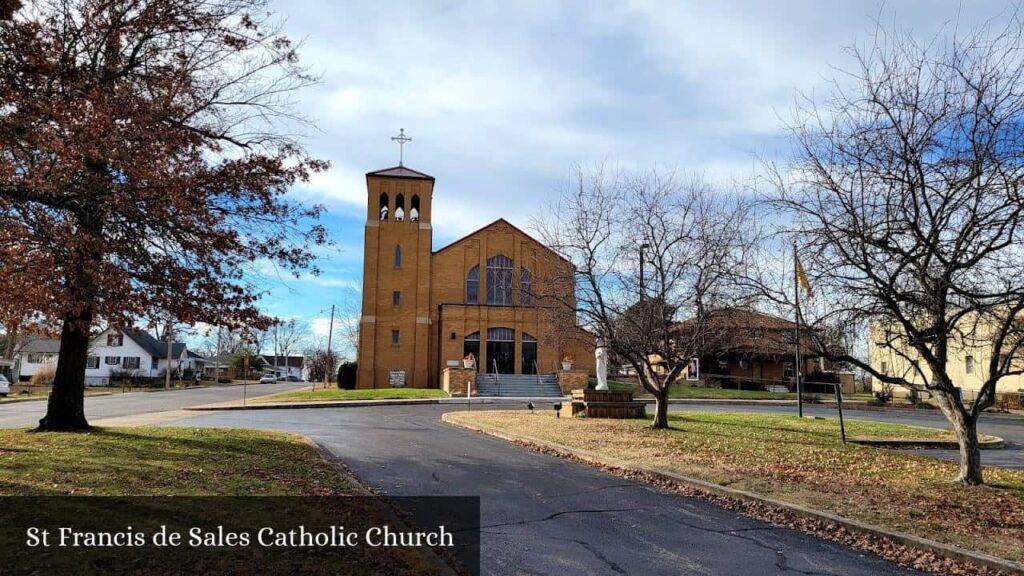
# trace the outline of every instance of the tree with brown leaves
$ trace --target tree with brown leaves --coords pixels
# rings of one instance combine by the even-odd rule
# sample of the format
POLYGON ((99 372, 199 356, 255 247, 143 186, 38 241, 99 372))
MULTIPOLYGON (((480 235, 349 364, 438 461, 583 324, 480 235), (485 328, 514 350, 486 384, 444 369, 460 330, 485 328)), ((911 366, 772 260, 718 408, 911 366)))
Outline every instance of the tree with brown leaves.
POLYGON ((202 321, 225 326, 267 328, 272 322, 254 306, 259 292, 245 280, 246 267, 255 261, 269 262, 297 274, 312 266, 311 246, 326 242, 325 231, 317 224, 320 208, 299 205, 284 196, 289 188, 327 165, 308 156, 290 133, 289 125, 295 121, 290 94, 315 80, 299 65, 295 47, 271 21, 263 0, 34 0, 12 10, 9 18, 0 22, 0 298, 23 311, 39 313, 61 326, 61 348, 47 413, 38 426, 44 430, 80 430, 88 427, 83 408, 84 379, 90 328, 97 319, 122 327, 139 318, 173 317, 186 325, 202 321))

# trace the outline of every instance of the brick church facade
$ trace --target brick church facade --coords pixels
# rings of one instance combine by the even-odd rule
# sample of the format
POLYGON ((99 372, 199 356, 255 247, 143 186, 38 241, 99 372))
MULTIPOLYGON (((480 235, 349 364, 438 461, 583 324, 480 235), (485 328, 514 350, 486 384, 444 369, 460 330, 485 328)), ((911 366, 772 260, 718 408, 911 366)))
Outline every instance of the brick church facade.
POLYGON ((572 296, 574 290, 571 263, 502 218, 434 252, 432 245, 432 206, 435 178, 402 165, 366 174, 368 201, 365 234, 362 303, 358 351, 358 388, 398 386, 438 388, 443 369, 459 364, 469 351, 477 358, 477 371, 504 374, 531 374, 555 372, 566 354, 576 357, 575 368, 593 369, 593 346, 585 332, 575 326, 572 296))

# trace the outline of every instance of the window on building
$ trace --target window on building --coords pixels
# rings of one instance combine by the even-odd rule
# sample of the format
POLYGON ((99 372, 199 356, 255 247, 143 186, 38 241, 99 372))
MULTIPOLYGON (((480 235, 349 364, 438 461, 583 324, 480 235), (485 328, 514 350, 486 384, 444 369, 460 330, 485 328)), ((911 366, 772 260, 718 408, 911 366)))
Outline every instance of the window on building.
POLYGON ((401 301, 401 292, 399 291, 393 291, 392 296, 392 304, 396 307, 400 305, 401 301))
POLYGON ((794 370, 794 365, 788 362, 783 364, 783 377, 787 379, 793 378, 795 377, 794 370))
POLYGON ((109 366, 113 366, 121 364, 121 357, 117 356, 104 356, 104 364, 109 366))
POLYGON ((388 220, 389 200, 387 193, 381 193, 379 201, 379 218, 382 222, 388 220))
POLYGON ((529 270, 525 268, 521 269, 520 282, 520 302, 522 306, 532 306, 532 276, 529 270))
POLYGON ((119 333, 113 334, 107 334, 107 347, 118 347, 123 346, 123 334, 119 333))
POLYGON ((100 359, 98 356, 87 356, 87 364, 86 369, 99 369, 100 359))
POLYGON ((140 357, 124 357, 122 361, 122 365, 124 369, 128 370, 132 370, 139 369, 140 365, 140 357))
POLYGON ((887 375, 888 373, 888 363, 884 361, 880 363, 880 372, 887 375))
POLYGON ((391 331, 391 344, 394 346, 398 346, 400 343, 400 331, 396 329, 391 331))
POLYGON ((418 194, 414 194, 411 200, 411 204, 409 216, 410 216, 410 221, 415 222, 419 220, 420 206, 420 200, 418 194))
POLYGON ((400 245, 396 245, 394 249, 393 258, 393 262, 394 268, 402 268, 402 253, 400 245))
POLYGON ((513 282, 512 284, 513 260, 503 255, 496 255, 487 260, 487 304, 496 305, 512 305, 513 282))
POLYGON ((718 360, 718 368, 722 373, 727 372, 728 368, 728 360, 726 359, 722 359, 718 360))
POLYGON ((470 304, 478 304, 479 300, 479 267, 478 265, 471 268, 467 274, 466 287, 466 302, 470 304))
POLYGON ((971 355, 967 355, 965 359, 965 368, 966 374, 975 374, 975 358, 971 355))
POLYGON ((159 365, 159 359, 156 357, 152 357, 151 360, 151 369, 154 370, 158 369, 159 365))
POLYGON ((403 193, 396 196, 396 202, 394 211, 395 221, 403 221, 405 213, 405 202, 403 193))
POLYGON ((33 353, 29 353, 26 360, 30 364, 40 364, 45 361, 45 357, 43 354, 33 353))

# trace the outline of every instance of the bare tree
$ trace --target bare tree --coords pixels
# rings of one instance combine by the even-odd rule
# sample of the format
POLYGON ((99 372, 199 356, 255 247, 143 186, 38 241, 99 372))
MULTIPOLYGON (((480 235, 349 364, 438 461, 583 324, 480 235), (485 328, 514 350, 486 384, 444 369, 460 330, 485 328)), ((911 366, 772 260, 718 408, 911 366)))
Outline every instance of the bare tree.
POLYGON ((655 397, 657 406, 652 428, 668 428, 667 402, 672 384, 685 372, 691 358, 705 349, 715 330, 714 311, 738 302, 741 296, 730 279, 733 269, 741 264, 748 244, 744 232, 750 209, 744 202, 716 191, 699 177, 681 178, 674 173, 655 169, 626 174, 603 165, 587 171, 577 166, 567 189, 534 225, 543 241, 573 263, 572 280, 548 282, 552 286, 577 286, 574 295, 552 293, 543 295, 573 306, 581 325, 605 344, 613 355, 635 368, 644 389, 655 397), (679 329, 682 318, 688 318, 684 331, 679 329))
POLYGON ((331 373, 338 364, 338 355, 332 350, 327 350, 326 339, 319 339, 308 347, 305 352, 309 375, 309 380, 316 388, 316 383, 320 382, 329 381, 333 375, 331 373))
POLYGON ((294 352, 298 350, 310 335, 310 330, 308 324, 302 322, 298 322, 294 319, 289 319, 276 323, 270 330, 270 340, 272 344, 275 357, 275 368, 277 368, 276 362, 278 357, 282 356, 286 358, 294 352))
POLYGON ((981 412, 994 403, 997 381, 1024 372, 1019 358, 1024 339, 1024 251, 1022 246, 1024 159, 1024 64, 1021 58, 1024 23, 1015 15, 1006 29, 991 37, 983 31, 920 43, 907 33, 879 30, 869 47, 849 50, 855 67, 835 83, 833 95, 821 105, 806 97, 798 108, 792 128, 797 154, 788 170, 775 168, 773 202, 792 217, 792 231, 802 244, 801 253, 821 301, 818 317, 809 320, 838 329, 870 329, 872 345, 901 360, 902 367, 886 371, 861 356, 821 346, 823 353, 861 368, 881 382, 932 393, 957 436, 960 447, 959 482, 971 485, 984 483, 976 427, 981 412), (950 367, 951 359, 969 349, 985 350, 981 389, 973 403, 963 400, 950 367))

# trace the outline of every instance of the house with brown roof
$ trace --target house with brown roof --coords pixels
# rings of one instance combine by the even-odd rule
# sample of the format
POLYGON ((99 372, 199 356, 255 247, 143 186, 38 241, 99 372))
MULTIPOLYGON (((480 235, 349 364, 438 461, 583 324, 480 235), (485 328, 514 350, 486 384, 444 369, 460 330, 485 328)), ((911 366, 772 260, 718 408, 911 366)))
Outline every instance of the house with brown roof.
MULTIPOLYGON (((713 311, 703 335, 705 342, 704 350, 700 355, 700 380, 704 385, 743 389, 758 389, 795 390, 796 383, 795 354, 797 347, 797 324, 792 321, 748 308, 729 308, 713 311)), ((825 359, 815 354, 810 354, 808 343, 812 337, 811 328, 801 327, 802 340, 800 375, 806 385, 805 390, 812 392, 832 392, 831 383, 841 381, 845 390, 852 391, 853 374, 830 367, 825 359)), ((686 337, 692 329, 692 321, 683 321, 673 329, 679 337, 686 337)))

